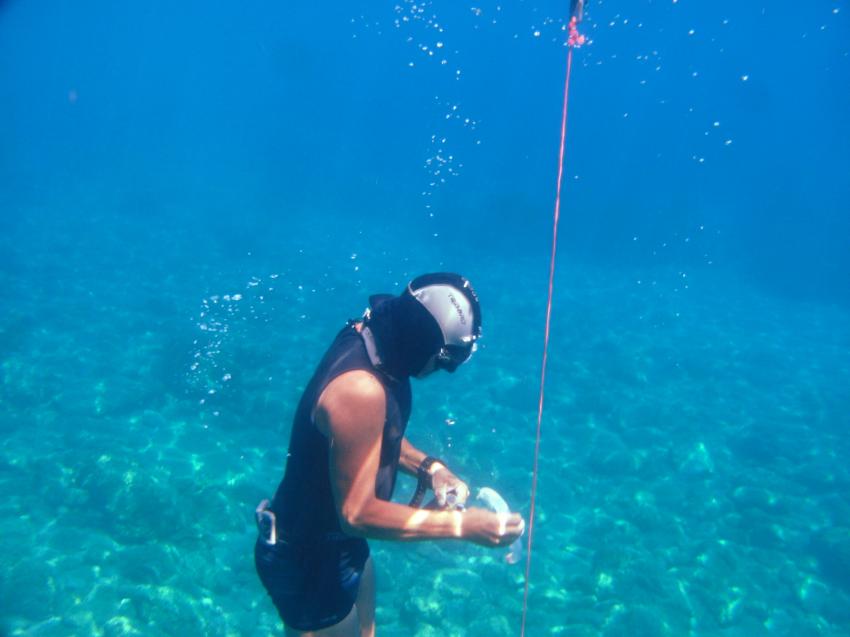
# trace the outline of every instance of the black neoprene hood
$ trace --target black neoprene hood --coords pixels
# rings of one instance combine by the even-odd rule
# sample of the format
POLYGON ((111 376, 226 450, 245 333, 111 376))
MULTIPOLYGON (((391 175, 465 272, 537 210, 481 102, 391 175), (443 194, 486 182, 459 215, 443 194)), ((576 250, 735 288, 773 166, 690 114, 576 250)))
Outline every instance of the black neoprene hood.
POLYGON ((374 336, 383 368, 394 377, 416 376, 432 357, 441 352, 454 352, 458 362, 446 368, 451 371, 468 358, 481 331, 481 310, 477 296, 468 281, 460 275, 452 273, 432 273, 415 278, 400 295, 377 294, 370 297, 370 309, 366 322, 374 336))

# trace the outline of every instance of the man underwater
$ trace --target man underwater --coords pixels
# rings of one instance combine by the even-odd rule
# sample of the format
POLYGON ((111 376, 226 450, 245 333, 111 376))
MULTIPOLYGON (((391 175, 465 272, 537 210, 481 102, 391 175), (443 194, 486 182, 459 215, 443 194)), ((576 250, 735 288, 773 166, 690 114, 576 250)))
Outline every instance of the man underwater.
POLYGON ((375 635, 375 577, 367 538, 397 541, 459 539, 490 547, 508 546, 522 534, 525 525, 519 514, 499 514, 479 508, 463 509, 470 490, 444 463, 413 447, 404 436, 411 409, 410 377, 423 378, 441 369, 452 372, 469 359, 481 334, 481 309, 470 282, 455 273, 433 273, 415 278, 399 296, 379 295, 370 297, 370 307, 360 321, 348 321, 326 352, 302 396, 294 418, 285 473, 272 502, 263 501, 256 511, 261 533, 255 546, 255 562, 259 576, 280 615, 288 637, 371 637, 375 635), (417 498, 420 502, 426 488, 432 488, 438 507, 422 509, 390 502, 399 469, 418 478, 417 498))

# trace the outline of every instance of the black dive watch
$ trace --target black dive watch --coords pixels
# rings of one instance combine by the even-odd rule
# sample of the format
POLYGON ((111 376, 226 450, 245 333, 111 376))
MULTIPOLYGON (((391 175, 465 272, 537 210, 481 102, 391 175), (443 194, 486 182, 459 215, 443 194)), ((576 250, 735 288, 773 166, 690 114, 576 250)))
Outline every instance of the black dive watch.
POLYGON ((410 507, 416 508, 420 508, 425 495, 428 489, 433 487, 432 478, 430 470, 434 464, 439 463, 446 467, 446 462, 431 456, 426 456, 419 465, 417 469, 417 478, 418 480, 416 490, 409 504, 410 507))

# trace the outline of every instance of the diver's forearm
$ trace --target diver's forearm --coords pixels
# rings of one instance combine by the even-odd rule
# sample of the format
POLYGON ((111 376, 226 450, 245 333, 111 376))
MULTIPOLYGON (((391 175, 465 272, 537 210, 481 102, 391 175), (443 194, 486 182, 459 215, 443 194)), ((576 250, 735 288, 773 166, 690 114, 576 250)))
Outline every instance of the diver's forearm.
MULTIPOLYGON (((422 462, 427 456, 427 454, 418 449, 411 444, 406 437, 402 441, 400 457, 400 468, 406 473, 416 476, 418 468, 422 462)), ((432 474, 439 468, 443 466, 441 462, 432 466, 431 471, 432 474)))
POLYGON ((437 511, 413 508, 398 504, 375 499, 355 513, 348 515, 344 521, 345 531, 349 534, 362 537, 386 540, 405 541, 436 539, 460 539, 463 535, 463 513, 459 511, 437 511))

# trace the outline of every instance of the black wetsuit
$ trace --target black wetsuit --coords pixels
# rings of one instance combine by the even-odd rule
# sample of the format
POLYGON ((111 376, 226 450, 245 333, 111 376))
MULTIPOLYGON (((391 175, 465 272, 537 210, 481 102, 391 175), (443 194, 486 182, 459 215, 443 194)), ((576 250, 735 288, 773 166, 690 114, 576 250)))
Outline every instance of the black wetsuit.
POLYGON ((350 322, 338 335, 324 356, 301 397, 294 419, 285 474, 270 507, 276 517, 278 540, 273 547, 259 540, 255 548, 255 561, 258 573, 284 622, 292 628, 304 631, 322 629, 338 623, 349 613, 356 598, 362 571, 370 552, 366 540, 346 535, 341 528, 330 483, 328 439, 316 428, 312 415, 321 393, 333 379, 348 371, 363 370, 371 372, 384 386, 386 397, 386 413, 375 493, 378 499, 390 500, 395 485, 402 441, 411 410, 410 380, 395 381, 373 367, 360 334, 350 322))

